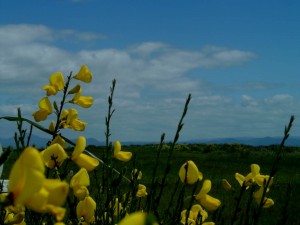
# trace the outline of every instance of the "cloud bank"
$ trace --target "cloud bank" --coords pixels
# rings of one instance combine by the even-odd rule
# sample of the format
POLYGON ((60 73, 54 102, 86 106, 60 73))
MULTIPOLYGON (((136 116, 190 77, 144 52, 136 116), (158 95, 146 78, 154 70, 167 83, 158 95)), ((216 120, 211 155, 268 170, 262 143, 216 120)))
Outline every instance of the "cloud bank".
MULTIPOLYGON (((79 109, 80 117, 89 124, 84 135, 104 140, 104 128, 105 114, 107 110, 107 98, 112 79, 116 79, 117 83, 114 104, 116 111, 112 121, 112 138, 129 141, 158 141, 162 132, 167 132, 167 139, 172 139, 188 93, 192 94, 191 106, 185 123, 186 129, 183 133, 182 140, 210 137, 239 136, 259 136, 280 128, 279 135, 282 127, 288 119, 288 112, 280 109, 283 105, 295 110, 295 98, 287 93, 279 93, 275 95, 259 98, 246 94, 235 96, 223 94, 201 79, 201 72, 207 70, 228 68, 243 64, 256 58, 253 52, 216 46, 206 46, 198 50, 191 50, 178 48, 167 43, 146 41, 129 46, 125 49, 109 48, 96 48, 92 50, 82 48, 75 51, 71 48, 65 47, 69 40, 78 43, 96 42, 108 37, 102 34, 83 32, 68 29, 64 30, 56 30, 43 25, 20 24, 0 26, 0 78, 1 82, 0 97, 0 115, 16 115, 16 107, 21 107, 24 116, 32 119, 31 115, 37 108, 37 103, 45 94, 40 88, 48 82, 48 76, 57 71, 62 71, 66 76, 71 72, 76 73, 82 64, 86 64, 94 74, 92 84, 83 85, 84 94, 93 96, 95 100, 94 106, 88 110, 79 109), (265 126, 265 130, 260 129, 265 126), (252 130, 257 130, 257 134, 252 130)), ((0 136, 9 135, 6 131, 0 131, 0 136)), ((67 133, 76 136, 81 134, 72 132, 67 133)), ((254 84, 262 88, 262 84, 254 84)), ((273 131, 269 135, 278 134, 273 131)), ((231 89, 232 93, 237 87, 231 89)))

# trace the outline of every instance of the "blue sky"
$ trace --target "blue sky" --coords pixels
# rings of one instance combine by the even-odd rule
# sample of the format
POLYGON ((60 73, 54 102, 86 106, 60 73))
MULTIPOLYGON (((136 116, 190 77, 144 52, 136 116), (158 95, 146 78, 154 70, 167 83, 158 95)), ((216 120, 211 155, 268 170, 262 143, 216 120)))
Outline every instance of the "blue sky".
MULTIPOLYGON (((116 111, 111 123, 112 138, 124 141, 159 141, 161 133, 165 132, 167 140, 172 139, 187 96, 191 93, 192 99, 180 140, 185 141, 192 139, 227 137, 252 137, 281 136, 291 114, 297 116, 292 135, 299 136, 300 131, 297 119, 300 111, 300 77, 299 70, 300 48, 300 3, 296 1, 213 1, 146 1, 50 0, 7 1, 0 0, 0 116, 16 114, 16 108, 20 106, 25 117, 32 118, 31 114, 38 109, 37 103, 45 94, 40 88, 48 82, 48 76, 57 71, 62 71, 66 76, 70 71, 77 72, 82 64, 88 65, 94 75, 92 84, 83 86, 85 95, 92 95, 95 100, 94 106, 88 110, 79 109, 79 117, 89 123, 84 133, 65 131, 63 133, 72 137, 83 135, 104 140, 104 123, 111 80, 116 78, 117 82, 114 105, 116 111)), ((0 137, 12 137, 16 126, 1 120, 0 127, 0 137)), ((41 123, 48 127, 50 120, 41 123)), ((36 130, 37 135, 43 135, 36 130)))

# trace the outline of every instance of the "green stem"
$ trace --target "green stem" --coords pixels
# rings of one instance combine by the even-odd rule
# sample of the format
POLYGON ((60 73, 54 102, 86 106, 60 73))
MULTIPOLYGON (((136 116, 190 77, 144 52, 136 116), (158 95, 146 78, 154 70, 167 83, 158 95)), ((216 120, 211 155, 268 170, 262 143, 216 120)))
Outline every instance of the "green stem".
POLYGON ((116 82, 116 81, 114 78, 112 81, 112 86, 110 88, 110 96, 108 98, 108 103, 109 105, 106 120, 105 118, 106 129, 105 133, 106 141, 106 146, 107 154, 104 160, 108 161, 109 157, 107 156, 110 155, 110 148, 111 144, 109 140, 110 135, 111 137, 110 128, 110 121, 115 110, 113 108, 112 110, 113 102, 113 98, 116 82))
POLYGON ((278 166, 282 157, 282 155, 284 148, 285 143, 289 136, 289 133, 292 127, 294 120, 295 119, 293 115, 290 118, 290 120, 288 126, 286 126, 284 132, 284 136, 279 147, 279 150, 278 150, 270 172, 269 179, 263 183, 264 187, 262 196, 257 212, 256 212, 253 225, 257 225, 261 214, 262 209, 265 203, 265 199, 266 193, 272 179, 278 170, 278 166))
POLYGON ((53 134, 53 140, 57 134, 59 130, 60 120, 61 114, 63 110, 64 105, 66 100, 67 94, 68 89, 70 81, 72 77, 72 72, 69 73, 71 74, 67 77, 67 81, 64 87, 63 93, 63 97, 61 102, 60 105, 59 112, 58 110, 57 117, 55 127, 53 134))
POLYGON ((146 211, 149 212, 152 207, 152 201, 155 194, 155 190, 156 182, 155 180, 158 166, 160 155, 163 145, 165 136, 164 132, 161 136, 161 138, 159 146, 157 152, 157 154, 153 171, 152 175, 151 186, 150 192, 147 197, 147 206, 146 211))
POLYGON ((237 214, 240 212, 241 208, 240 210, 240 205, 244 191, 246 190, 246 185, 244 185, 245 181, 241 187, 239 196, 236 200, 236 207, 233 215, 231 219, 231 225, 233 225, 237 219, 237 214))
POLYGON ((171 165, 171 160, 173 153, 175 145, 177 142, 178 141, 180 132, 184 124, 183 125, 183 120, 187 112, 189 103, 191 99, 191 94, 189 94, 185 104, 183 112, 180 120, 178 124, 176 133, 173 141, 171 146, 169 150, 168 158, 167 159, 167 163, 162 181, 160 191, 158 196, 156 200, 156 204, 159 205, 160 201, 162 195, 166 180, 166 178, 170 171, 171 165))

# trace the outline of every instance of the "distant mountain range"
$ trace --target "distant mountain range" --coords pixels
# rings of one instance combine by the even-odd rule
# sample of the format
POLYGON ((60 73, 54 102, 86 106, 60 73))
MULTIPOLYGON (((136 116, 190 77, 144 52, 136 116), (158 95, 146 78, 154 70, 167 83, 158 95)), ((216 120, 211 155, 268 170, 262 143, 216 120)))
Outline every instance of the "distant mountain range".
MULTIPOLYGON (((222 138, 202 139, 191 140, 186 143, 194 143, 215 144, 238 144, 254 146, 263 146, 278 145, 282 142, 282 137, 265 137, 261 138, 245 137, 238 137, 234 138, 222 138)), ((300 146, 300 137, 289 137, 285 143, 285 146, 296 146, 294 147, 300 146)))
MULTIPOLYGON (((30 144, 34 144, 37 147, 41 148, 46 147, 49 140, 48 138, 44 138, 36 135, 32 135, 31 137, 30 144)), ((15 143, 14 138, 0 138, 0 143, 3 147, 7 147, 10 146, 14 147, 16 146, 15 143)), ((96 139, 92 138, 87 138, 87 144, 90 145, 95 145, 97 146, 105 144, 103 143, 102 143, 96 139)), ((73 141, 75 144, 76 142, 76 140, 70 140, 73 141)), ((25 141, 27 141, 26 139, 25 141)))
MULTIPOLYGON (((256 146, 262 146, 277 145, 281 143, 282 137, 265 137, 261 138, 241 137, 237 137, 235 138, 223 138, 201 139, 195 139, 186 141, 182 141, 179 143, 198 144, 238 144, 256 146)), ((34 135, 32 135, 31 139, 31 143, 38 147, 42 148, 46 146, 49 139, 41 137, 34 135)), ((0 138, 0 144, 4 147, 10 146, 15 147, 15 143, 13 138, 0 138)), ((285 145, 288 146, 300 146, 300 137, 289 137, 285 145)), ((124 145, 142 145, 146 144, 159 143, 157 142, 135 141, 127 141, 121 143, 124 145)), ((87 145, 102 146, 106 144, 94 138, 87 138, 87 145)), ((71 141, 76 142, 76 139, 71 141)))

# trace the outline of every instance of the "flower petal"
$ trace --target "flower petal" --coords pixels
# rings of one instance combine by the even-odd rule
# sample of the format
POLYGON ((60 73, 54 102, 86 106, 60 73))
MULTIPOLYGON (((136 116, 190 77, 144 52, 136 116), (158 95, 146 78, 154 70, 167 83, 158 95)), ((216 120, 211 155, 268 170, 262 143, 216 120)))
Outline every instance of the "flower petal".
POLYGON ((244 184, 245 178, 242 174, 236 173, 235 174, 235 178, 238 182, 240 185, 241 186, 245 185, 244 184))
POLYGON ((191 211, 193 212, 193 219, 196 221, 198 217, 199 213, 200 214, 202 218, 202 222, 206 220, 208 217, 208 213, 200 206, 202 205, 196 204, 191 207, 191 211))
POLYGON ((194 184, 195 183, 199 180, 202 180, 203 178, 203 176, 201 172, 200 173, 196 165, 193 161, 190 160, 186 162, 186 163, 182 165, 179 171, 179 176, 182 182, 190 184, 194 184))
POLYGON ((205 195, 201 198, 199 200, 200 203, 203 207, 209 211, 214 211, 220 206, 221 202, 220 200, 213 197, 207 194, 205 195))
POLYGON ((72 178, 70 182, 70 186, 71 188, 76 187, 85 186, 89 186, 90 184, 90 179, 86 169, 85 168, 81 168, 72 178))
POLYGON ((125 152, 121 151, 121 145, 119 141, 115 141, 114 144, 114 158, 118 159, 118 160, 126 162, 130 160, 132 156, 132 153, 130 152, 125 152))
POLYGON ((114 157, 119 160, 124 162, 128 162, 131 158, 132 157, 132 153, 131 152, 127 152, 122 151, 118 152, 115 156, 114 154, 114 157))
POLYGON ((65 203, 67 195, 68 195, 69 187, 68 183, 64 181, 62 181, 58 179, 46 179, 43 186, 49 193, 49 195, 47 204, 49 204, 57 206, 61 206, 65 203))
POLYGON ((211 181, 207 179, 203 181, 202 187, 199 193, 197 194, 196 199, 200 198, 206 194, 211 190, 211 181))
POLYGON ((40 213, 47 211, 46 210, 45 206, 46 207, 49 195, 49 193, 45 188, 41 188, 39 192, 34 193, 32 197, 26 202, 26 206, 31 209, 37 212, 41 212, 40 213))
POLYGON ((146 192, 146 186, 141 184, 138 185, 138 190, 136 196, 139 197, 144 197, 149 194, 146 192))
POLYGON ((74 94, 80 92, 81 92, 81 86, 82 85, 78 84, 72 88, 68 93, 69 94, 74 94))
POLYGON ((9 176, 8 193, 12 193, 13 199, 15 204, 19 204, 24 205, 26 201, 30 198, 37 192, 41 189, 45 178, 44 173, 44 165, 40 154, 37 149, 31 147, 27 147, 22 153, 13 166, 9 176))
POLYGON ((260 168, 258 164, 252 164, 250 165, 252 176, 255 177, 255 176, 260 174, 260 168))
POLYGON ((64 88, 64 78, 62 73, 61 72, 57 72, 53 74, 52 74, 49 79, 50 84, 53 86, 56 86, 54 87, 58 90, 63 90, 64 88))
POLYGON ((136 212, 132 213, 128 215, 119 222, 118 225, 144 225, 146 221, 146 218, 147 214, 142 212, 136 212))
POLYGON ((78 99, 76 104, 81 107, 86 108, 88 108, 92 106, 94 102, 94 101, 93 97, 89 96, 80 96, 78 99))
POLYGON ((41 109, 37 111, 32 114, 36 122, 38 122, 43 121, 47 119, 48 115, 49 114, 47 110, 41 109))
POLYGON ((274 205, 274 201, 270 198, 266 198, 264 203, 263 208, 268 208, 274 205))
POLYGON ((78 117, 77 119, 71 120, 69 124, 72 129, 76 131, 84 131, 87 124, 88 123, 81 121, 78 117))
POLYGON ((73 192, 76 197, 80 200, 83 200, 84 198, 89 196, 89 192, 87 188, 88 187, 82 186, 80 187, 73 188, 73 192))
POLYGON ((234 189, 231 185, 226 179, 222 179, 222 185, 225 190, 230 192, 234 192, 234 189))
POLYGON ((43 151, 41 153, 44 161, 47 167, 52 168, 54 168, 56 165, 55 166, 56 162, 59 167, 62 163, 68 156, 65 151, 60 144, 56 143, 51 145, 43 151), (54 160, 53 158, 55 158, 55 162, 54 160))
POLYGON ((62 135, 57 135, 51 143, 50 145, 52 145, 56 143, 60 145, 63 149, 66 149, 67 148, 66 141, 60 136, 62 135))
POLYGON ((74 77, 76 79, 83 81, 83 82, 90 83, 92 79, 92 73, 91 73, 86 65, 82 65, 81 69, 80 70, 74 77))
POLYGON ((48 98, 49 97, 45 97, 40 100, 38 106, 39 104, 40 109, 44 109, 44 110, 48 111, 49 114, 53 113, 52 112, 52 107, 50 102, 48 98))
POLYGON ((114 144, 114 155, 121 151, 121 143, 119 141, 115 141, 114 144))
POLYGON ((96 202, 90 197, 86 197, 85 199, 79 202, 76 208, 77 217, 79 218, 83 217, 84 218, 86 222, 93 222, 94 218, 94 214, 96 209, 96 202))
POLYGON ((80 154, 79 156, 72 160, 79 166, 79 167, 84 168, 88 171, 92 171, 93 170, 99 165, 99 161, 96 159, 92 157, 85 154, 80 154))
POLYGON ((77 139, 76 144, 74 150, 72 154, 72 160, 76 158, 85 150, 86 144, 86 138, 83 136, 79 136, 77 139))
POLYGON ((56 95, 57 93, 57 88, 56 90, 55 86, 50 85, 46 85, 41 89, 46 90, 46 94, 47 96, 56 95))

